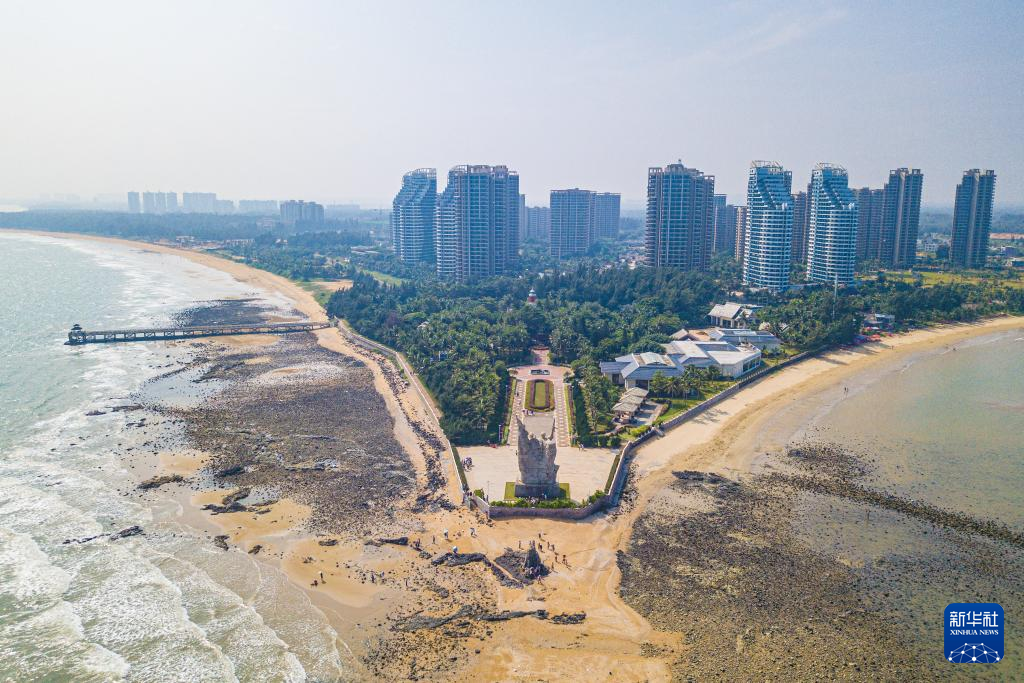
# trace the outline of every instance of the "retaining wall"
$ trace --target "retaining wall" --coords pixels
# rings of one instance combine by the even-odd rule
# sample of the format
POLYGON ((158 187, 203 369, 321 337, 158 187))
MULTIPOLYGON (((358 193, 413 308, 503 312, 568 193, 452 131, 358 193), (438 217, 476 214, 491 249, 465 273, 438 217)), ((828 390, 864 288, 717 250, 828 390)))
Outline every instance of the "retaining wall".
POLYGON ((666 421, 660 425, 662 432, 667 431, 691 418, 704 412, 718 403, 734 395, 742 388, 764 377, 788 366, 820 353, 819 351, 801 353, 773 366, 763 368, 742 378, 733 385, 714 396, 696 405, 666 421))

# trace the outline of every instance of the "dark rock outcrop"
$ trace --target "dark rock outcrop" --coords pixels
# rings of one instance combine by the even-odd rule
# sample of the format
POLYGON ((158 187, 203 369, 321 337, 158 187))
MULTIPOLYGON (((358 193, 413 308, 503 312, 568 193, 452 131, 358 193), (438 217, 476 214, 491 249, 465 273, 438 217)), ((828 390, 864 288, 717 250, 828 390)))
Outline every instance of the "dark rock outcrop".
POLYGON ((145 490, 158 488, 164 484, 173 483, 178 483, 184 481, 184 476, 177 474, 170 475, 155 476, 142 482, 137 488, 145 490))

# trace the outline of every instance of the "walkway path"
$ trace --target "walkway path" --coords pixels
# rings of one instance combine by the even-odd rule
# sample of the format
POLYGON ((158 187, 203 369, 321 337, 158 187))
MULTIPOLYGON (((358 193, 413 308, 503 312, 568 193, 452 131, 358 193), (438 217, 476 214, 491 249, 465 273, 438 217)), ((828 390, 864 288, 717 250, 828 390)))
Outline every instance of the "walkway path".
POLYGON ((535 359, 541 362, 531 365, 511 368, 510 372, 517 380, 516 389, 508 424, 510 431, 508 444, 514 448, 519 440, 515 424, 515 416, 521 417, 531 435, 550 434, 552 421, 554 419, 558 447, 569 447, 571 438, 564 377, 572 371, 567 367, 548 364, 546 354, 535 359), (531 415, 526 415, 526 384, 533 379, 542 379, 552 381, 554 396, 554 410, 547 412, 536 412, 531 415))
POLYGON ((512 403, 512 413, 505 427, 508 431, 508 445, 515 449, 518 443, 518 430, 514 428, 515 422, 514 417, 517 413, 522 417, 522 412, 525 405, 525 390, 526 382, 518 379, 515 383, 515 391, 512 403))

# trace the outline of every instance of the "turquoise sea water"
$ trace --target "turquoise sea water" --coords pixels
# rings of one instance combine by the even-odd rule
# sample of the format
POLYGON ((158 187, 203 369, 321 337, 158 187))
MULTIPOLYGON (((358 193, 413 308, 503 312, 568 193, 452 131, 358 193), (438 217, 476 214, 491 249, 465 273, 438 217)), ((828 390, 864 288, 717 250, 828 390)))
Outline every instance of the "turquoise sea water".
POLYGON ((892 367, 869 386, 838 403, 821 424, 834 438, 871 457, 878 467, 866 483, 883 486, 905 496, 946 508, 997 520, 1024 531, 1024 330, 1009 330, 947 345, 937 352, 910 359, 898 367, 892 367))
MULTIPOLYGON (((842 386, 831 389, 840 399, 807 426, 811 438, 839 443, 870 461, 875 468, 861 483, 870 487, 1024 531, 1024 328, 980 336, 882 365, 867 382, 844 395, 842 386)), ((864 605, 888 615, 906 632, 905 642, 943 665, 937 670, 951 679, 1023 680, 1024 668, 1024 551, 1012 545, 932 525, 922 520, 834 498, 805 495, 797 527, 806 545, 850 563, 863 578, 864 605), (1002 605, 1008 618, 1004 660, 995 666, 946 665, 942 658, 943 610, 951 602, 995 602, 1002 605)))
POLYGON ((144 437, 125 423, 145 416, 154 424, 162 420, 157 413, 110 411, 113 406, 128 404, 146 380, 174 368, 191 352, 162 343, 64 346, 67 328, 76 321, 91 327, 166 324, 174 314, 202 300, 259 295, 228 276, 175 257, 125 247, 0 232, 0 585, 0 681, 279 681, 334 680, 345 672, 334 631, 320 612, 274 568, 240 553, 217 550, 202 533, 179 522, 180 505, 168 497, 127 495, 137 481, 127 447, 160 433, 174 437, 173 426, 155 427, 144 437), (64 542, 108 533, 139 524, 146 534, 116 541, 103 538, 84 543, 64 542))

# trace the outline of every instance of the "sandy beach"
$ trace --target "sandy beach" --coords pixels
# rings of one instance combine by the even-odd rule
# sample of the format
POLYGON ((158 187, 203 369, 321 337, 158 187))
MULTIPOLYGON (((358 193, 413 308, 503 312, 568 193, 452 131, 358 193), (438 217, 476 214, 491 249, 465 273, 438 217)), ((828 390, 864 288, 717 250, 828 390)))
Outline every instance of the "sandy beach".
POLYGON ((825 411, 842 395, 844 387, 852 389, 866 382, 879 367, 896 367, 914 356, 942 351, 970 338, 1011 329, 1024 329, 1024 317, 1001 317, 974 323, 942 325, 887 337, 882 341, 848 349, 835 350, 784 369, 754 384, 716 406, 703 415, 674 429, 663 438, 649 442, 636 452, 640 496, 654 492, 667 481, 669 469, 715 469, 725 474, 749 472, 757 457, 767 451, 780 449, 796 433, 807 415, 825 411), (767 422, 775 423, 775 433, 783 435, 783 441, 765 442, 760 438, 767 422), (786 425, 776 424, 785 418, 786 425))
MULTIPOLYGON (((359 361, 368 369, 393 421, 393 434, 415 469, 416 491, 395 504, 405 545, 345 533, 309 532, 310 508, 285 497, 264 508, 211 515, 200 508, 222 502, 234 488, 207 489, 180 497, 190 509, 184 514, 214 525, 230 546, 246 553, 259 546, 257 557, 282 568, 331 619, 340 637, 364 667, 358 675, 386 680, 397 678, 487 680, 586 679, 633 681, 671 680, 678 672, 672 667, 688 649, 689 634, 674 630, 659 630, 620 597, 620 552, 630 546, 634 527, 644 511, 676 481, 673 470, 712 471, 738 481, 775 466, 773 460, 798 434, 810 415, 827 410, 848 391, 858 391, 878 374, 980 335, 1024 327, 1024 318, 997 318, 974 324, 936 326, 855 348, 832 351, 767 376, 693 420, 636 450, 629 483, 633 490, 619 510, 579 523, 544 520, 514 520, 488 523, 464 508, 417 511, 415 496, 428 486, 430 463, 425 455, 423 430, 440 434, 434 411, 386 358, 354 344, 336 328, 316 331, 316 342, 324 349, 359 361), (542 580, 524 585, 502 585, 482 562, 464 566, 435 565, 423 555, 437 559, 457 544, 460 553, 482 553, 493 559, 534 539, 552 573, 542 580), (449 616, 467 604, 475 605, 476 615, 436 629, 410 626, 416 616, 449 616), (550 616, 586 614, 582 623, 558 622, 550 616), (529 614, 508 618, 507 611, 531 612, 545 609, 545 619, 529 614), (492 620, 478 616, 502 614, 506 617, 492 620)), ((224 272, 254 288, 287 297, 299 314, 321 321, 326 315, 311 293, 285 278, 205 253, 152 244, 64 233, 34 233, 62 239, 84 239, 173 254, 224 272)), ((158 472, 191 477, 209 465, 209 454, 195 451, 161 454, 158 472)), ((245 363, 261 367, 272 341, 265 337, 218 338, 230 351, 249 355, 245 363)), ((443 459, 446 498, 457 505, 462 498, 451 459, 443 459)))

